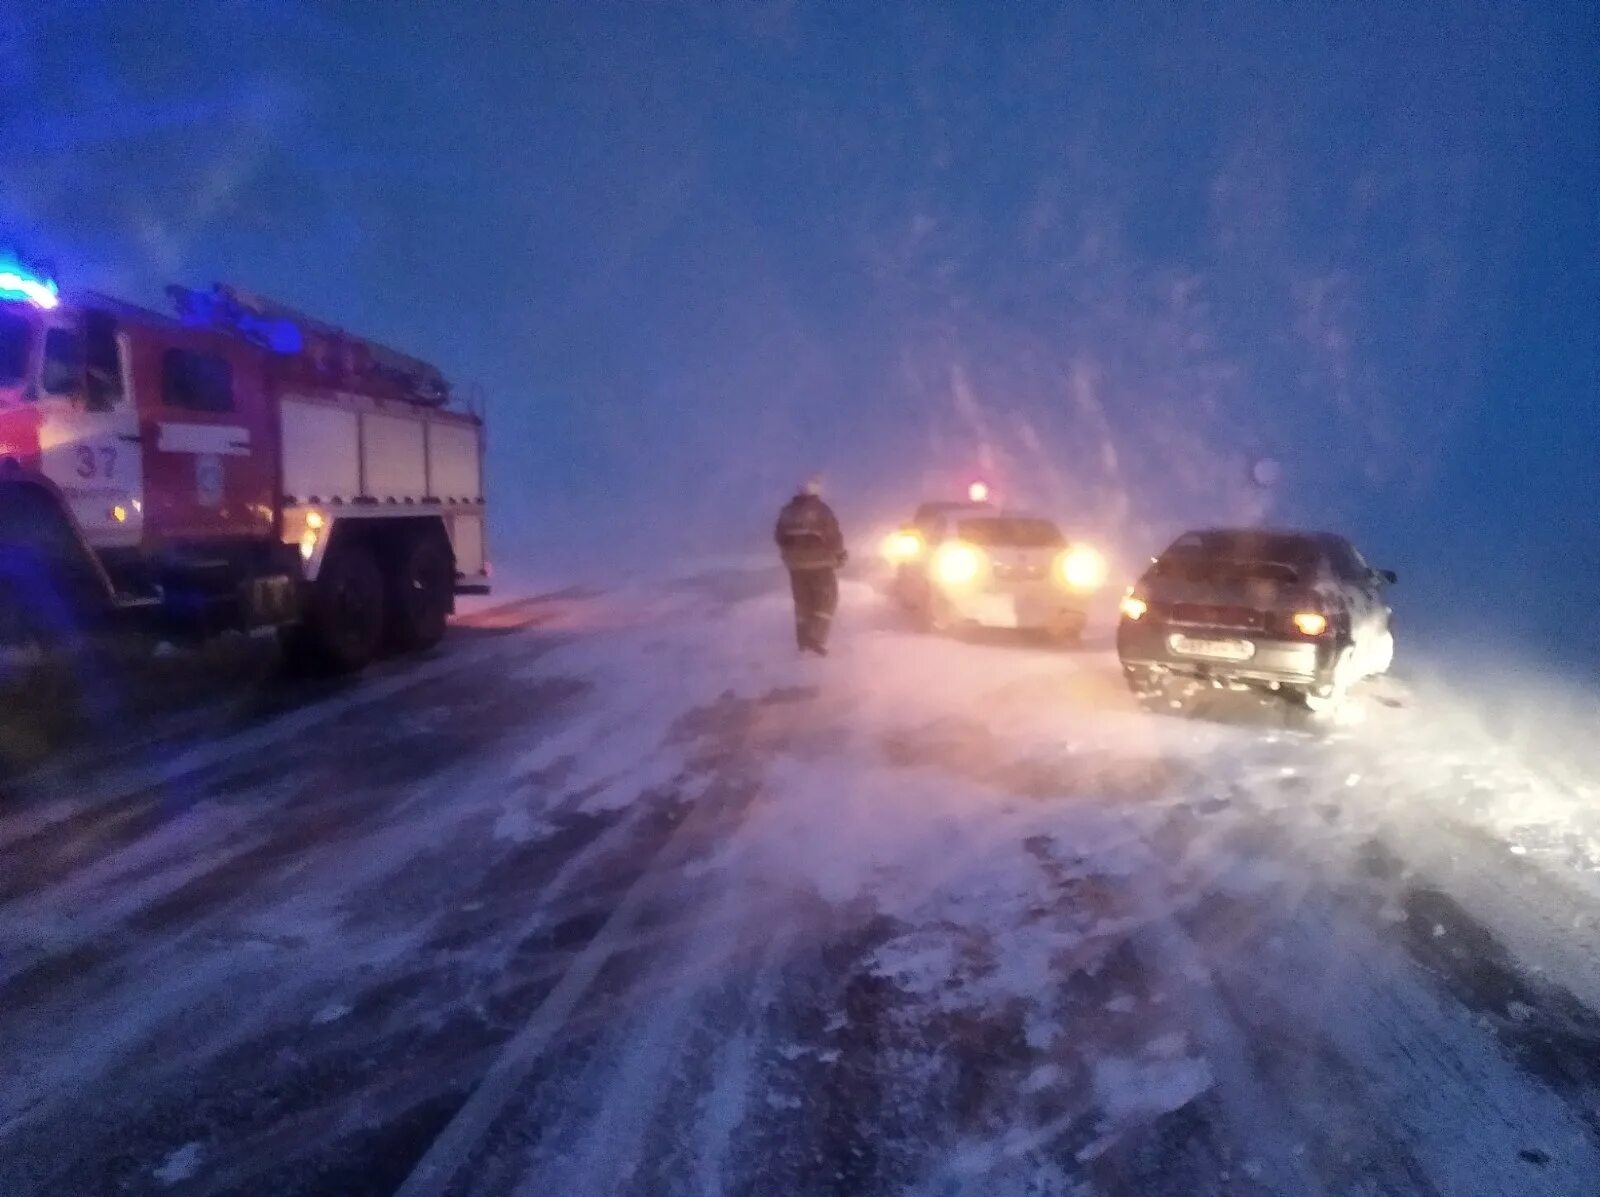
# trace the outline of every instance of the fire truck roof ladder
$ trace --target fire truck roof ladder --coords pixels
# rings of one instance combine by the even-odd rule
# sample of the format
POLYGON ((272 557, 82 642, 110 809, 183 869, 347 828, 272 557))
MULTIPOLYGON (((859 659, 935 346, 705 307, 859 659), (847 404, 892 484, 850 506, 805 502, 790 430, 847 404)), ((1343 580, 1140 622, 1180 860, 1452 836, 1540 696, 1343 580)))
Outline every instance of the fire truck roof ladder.
POLYGON ((422 360, 307 315, 288 306, 230 285, 218 283, 208 293, 175 285, 167 289, 181 317, 189 323, 211 327, 237 335, 282 356, 297 357, 305 354, 308 342, 355 347, 361 351, 375 372, 406 393, 410 401, 426 406, 442 406, 450 401, 450 384, 434 366, 422 360))

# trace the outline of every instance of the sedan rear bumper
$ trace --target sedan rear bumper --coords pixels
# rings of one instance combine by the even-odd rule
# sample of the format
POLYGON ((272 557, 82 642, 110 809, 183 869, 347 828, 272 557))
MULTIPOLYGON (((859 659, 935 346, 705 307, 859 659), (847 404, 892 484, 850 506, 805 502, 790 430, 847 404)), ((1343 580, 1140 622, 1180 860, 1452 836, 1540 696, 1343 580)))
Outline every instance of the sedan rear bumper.
POLYGON ((1119 656, 1126 672, 1142 671, 1208 680, 1323 689, 1331 684, 1340 646, 1334 639, 1306 640, 1281 639, 1235 629, 1183 627, 1125 619, 1119 624, 1117 640, 1119 656), (1238 650, 1241 659, 1222 659, 1196 650, 1221 646, 1238 650))
POLYGON ((1080 631, 1086 619, 1086 609, 1082 601, 1051 586, 1000 584, 981 591, 966 592, 944 591, 944 597, 953 613, 962 620, 983 627, 1080 631))
POLYGON ((894 583, 893 592, 897 600, 906 608, 916 608, 937 602, 942 605, 951 620, 987 628, 1045 630, 1067 635, 1080 634, 1087 620, 1087 597, 1044 582, 995 583, 983 588, 936 588, 926 577, 902 573, 894 583))

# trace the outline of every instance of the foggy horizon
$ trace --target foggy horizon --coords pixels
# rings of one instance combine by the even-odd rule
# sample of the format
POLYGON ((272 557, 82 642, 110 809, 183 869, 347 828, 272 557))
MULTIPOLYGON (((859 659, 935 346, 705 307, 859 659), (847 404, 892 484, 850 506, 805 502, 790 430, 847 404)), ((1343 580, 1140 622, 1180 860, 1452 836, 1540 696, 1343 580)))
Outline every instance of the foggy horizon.
POLYGON ((980 472, 1011 498, 1099 536, 1129 568, 1186 524, 1254 520, 1340 529, 1402 575, 1402 617, 1424 634, 1482 632, 1540 654, 1600 660, 1600 638, 1566 618, 1572 594, 1600 585, 1600 536, 1595 519, 1600 272, 1595 265, 1600 24, 1588 6, 1463 10, 1449 22, 1362 5, 1358 16, 1237 7, 1228 19, 1124 9, 1109 18, 1035 5, 991 15, 900 7, 839 14, 799 2, 702 9, 619 4, 487 12, 414 4, 358 16, 341 7, 288 2, 224 7, 81 5, 68 14, 23 8, 3 44, 13 70, 0 85, 0 237, 55 259, 65 287, 91 286, 155 306, 165 283, 233 282, 437 363, 465 396, 481 388, 490 412, 494 553, 503 568, 549 562, 552 573, 697 553, 765 552, 772 513, 801 477, 823 471, 857 553, 871 553, 868 533, 980 472), (1259 457, 1282 463, 1276 486, 1254 487, 1247 471, 1259 457))

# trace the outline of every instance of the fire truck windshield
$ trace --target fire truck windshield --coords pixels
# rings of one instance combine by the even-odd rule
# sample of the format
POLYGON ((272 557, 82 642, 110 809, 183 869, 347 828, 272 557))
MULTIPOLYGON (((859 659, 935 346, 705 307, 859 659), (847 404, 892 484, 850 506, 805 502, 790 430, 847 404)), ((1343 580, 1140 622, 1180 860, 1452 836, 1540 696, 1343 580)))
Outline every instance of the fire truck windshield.
POLYGON ((18 313, 0 310, 0 385, 14 384, 23 378, 27 371, 32 324, 18 313))
POLYGON ((50 329, 46 335, 44 360, 41 379, 43 390, 52 395, 69 394, 77 391, 82 386, 83 360, 83 343, 80 335, 65 329, 50 329))

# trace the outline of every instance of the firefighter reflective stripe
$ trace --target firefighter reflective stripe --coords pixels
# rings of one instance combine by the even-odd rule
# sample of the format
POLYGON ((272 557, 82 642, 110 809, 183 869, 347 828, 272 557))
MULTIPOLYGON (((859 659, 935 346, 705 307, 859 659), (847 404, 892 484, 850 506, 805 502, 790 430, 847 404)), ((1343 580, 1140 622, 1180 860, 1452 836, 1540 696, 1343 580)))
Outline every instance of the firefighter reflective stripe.
POLYGON ((227 456, 248 456, 252 450, 250 429, 240 426, 163 422, 158 425, 157 450, 165 453, 211 454, 227 456))
POLYGON ((781 510, 775 530, 775 539, 786 565, 791 569, 818 570, 836 568, 843 550, 842 540, 836 520, 827 505, 814 496, 796 496, 781 510))
POLYGON ((827 530, 827 523, 820 510, 810 504, 802 507, 786 509, 781 518, 780 525, 782 534, 786 536, 810 536, 821 537, 825 535, 827 530))

